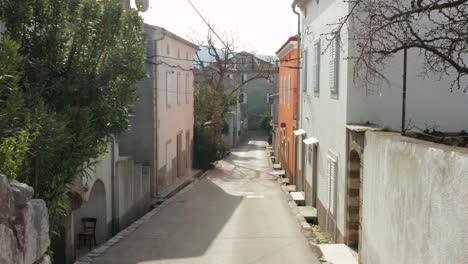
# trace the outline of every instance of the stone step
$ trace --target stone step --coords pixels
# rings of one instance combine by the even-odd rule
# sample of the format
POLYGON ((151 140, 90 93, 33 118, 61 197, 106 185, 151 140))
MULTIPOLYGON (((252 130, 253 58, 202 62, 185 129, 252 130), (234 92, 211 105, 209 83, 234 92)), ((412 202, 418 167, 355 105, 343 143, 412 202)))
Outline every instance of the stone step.
POLYGON ((320 244, 319 247, 323 255, 323 256, 327 262, 335 264, 358 264, 357 260, 353 255, 350 248, 344 244, 320 244))
POLYGON ((296 186, 294 185, 286 185, 285 187, 288 192, 295 192, 296 190, 296 186))
POLYGON ((289 183, 289 179, 287 178, 281 178, 282 185, 283 184, 288 184, 289 183))
POLYGON ((292 196, 293 201, 295 201, 297 205, 305 205, 305 196, 304 192, 290 192, 291 198, 292 196))
POLYGON ((270 174, 282 177, 285 175, 285 171, 283 170, 273 170, 275 171, 270 172, 270 174))
POLYGON ((304 217, 307 222, 317 222, 317 209, 311 206, 298 206, 299 211, 302 216, 304 217))
POLYGON ((282 169, 281 168, 281 164, 273 164, 273 169, 278 170, 282 169))

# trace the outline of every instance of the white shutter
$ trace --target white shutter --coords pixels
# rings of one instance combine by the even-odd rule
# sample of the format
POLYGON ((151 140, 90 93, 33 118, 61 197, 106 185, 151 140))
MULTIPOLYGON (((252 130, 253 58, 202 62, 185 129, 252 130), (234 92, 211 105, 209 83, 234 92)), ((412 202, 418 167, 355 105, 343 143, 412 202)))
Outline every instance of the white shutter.
POLYGON ((320 43, 318 40, 318 42, 314 44, 313 59, 313 86, 314 92, 319 92, 319 85, 320 59, 320 43))
POLYGON ((335 191, 336 180, 337 168, 337 162, 333 157, 329 156, 328 155, 327 169, 327 173, 328 179, 327 183, 328 191, 328 208, 333 216, 334 215, 336 210, 335 207, 336 202, 335 199, 336 194, 335 191))
POLYGON ((307 77, 308 67, 308 52, 307 47, 303 52, 303 91, 307 91, 307 83, 308 75, 307 77))
POLYGON ((339 45, 338 40, 339 42, 339 36, 337 35, 332 41, 329 48, 330 50, 329 72, 329 79, 330 91, 336 93, 338 88, 338 59, 339 45))

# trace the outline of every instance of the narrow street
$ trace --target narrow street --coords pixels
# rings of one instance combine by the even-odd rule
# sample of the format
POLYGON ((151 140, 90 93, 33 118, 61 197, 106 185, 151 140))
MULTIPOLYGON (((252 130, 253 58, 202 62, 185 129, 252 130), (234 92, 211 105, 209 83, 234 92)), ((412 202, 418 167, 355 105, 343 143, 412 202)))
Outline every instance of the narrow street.
POLYGON ((268 174, 271 169, 265 153, 266 140, 263 134, 251 133, 238 149, 233 149, 231 154, 215 169, 208 172, 206 176, 187 187, 188 189, 155 215, 146 223, 108 250, 96 260, 95 264, 114 264, 119 263, 132 264, 169 263, 173 264, 186 263, 194 264, 199 263, 228 264, 281 263, 308 264, 319 263, 300 231, 300 226, 289 210, 286 197, 277 182, 275 177, 268 174))

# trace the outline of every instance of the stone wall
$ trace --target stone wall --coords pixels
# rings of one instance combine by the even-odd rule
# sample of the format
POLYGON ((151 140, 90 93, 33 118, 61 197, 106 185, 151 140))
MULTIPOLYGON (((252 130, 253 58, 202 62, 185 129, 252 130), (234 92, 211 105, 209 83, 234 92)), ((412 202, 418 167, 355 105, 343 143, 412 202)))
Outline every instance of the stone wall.
POLYGON ((34 192, 30 186, 14 181, 9 181, 4 175, 0 175, 0 264, 45 264, 50 263, 50 258, 45 254, 50 244, 49 235, 48 210, 44 201, 37 199, 31 199, 34 192))

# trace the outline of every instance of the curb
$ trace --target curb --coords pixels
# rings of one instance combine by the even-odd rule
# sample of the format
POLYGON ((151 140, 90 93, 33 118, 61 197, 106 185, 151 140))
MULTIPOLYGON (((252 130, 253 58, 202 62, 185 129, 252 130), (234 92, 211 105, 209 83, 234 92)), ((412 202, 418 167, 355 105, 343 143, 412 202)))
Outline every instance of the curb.
MULTIPOLYGON (((281 188, 285 194, 287 198, 288 204, 290 208, 291 212, 295 217, 301 227, 301 232, 307 240, 309 245, 311 248, 314 254, 320 258, 318 259, 322 262, 326 262, 323 259, 323 254, 320 248, 314 233, 313 234, 312 228, 310 225, 300 213, 297 205, 293 200, 285 186, 286 185, 280 185, 281 188)), ((278 182, 281 184, 279 180, 278 182)))
MULTIPOLYGON (((166 200, 157 207, 153 209, 147 213, 138 220, 134 222, 130 225, 102 244, 74 262, 74 264, 91 264, 107 251, 107 250, 132 233, 149 220, 161 210, 169 204, 178 198, 193 187, 194 182, 198 181, 198 179, 195 179, 188 184, 178 192, 166 200)), ((199 177, 202 177, 205 172, 199 177)))

